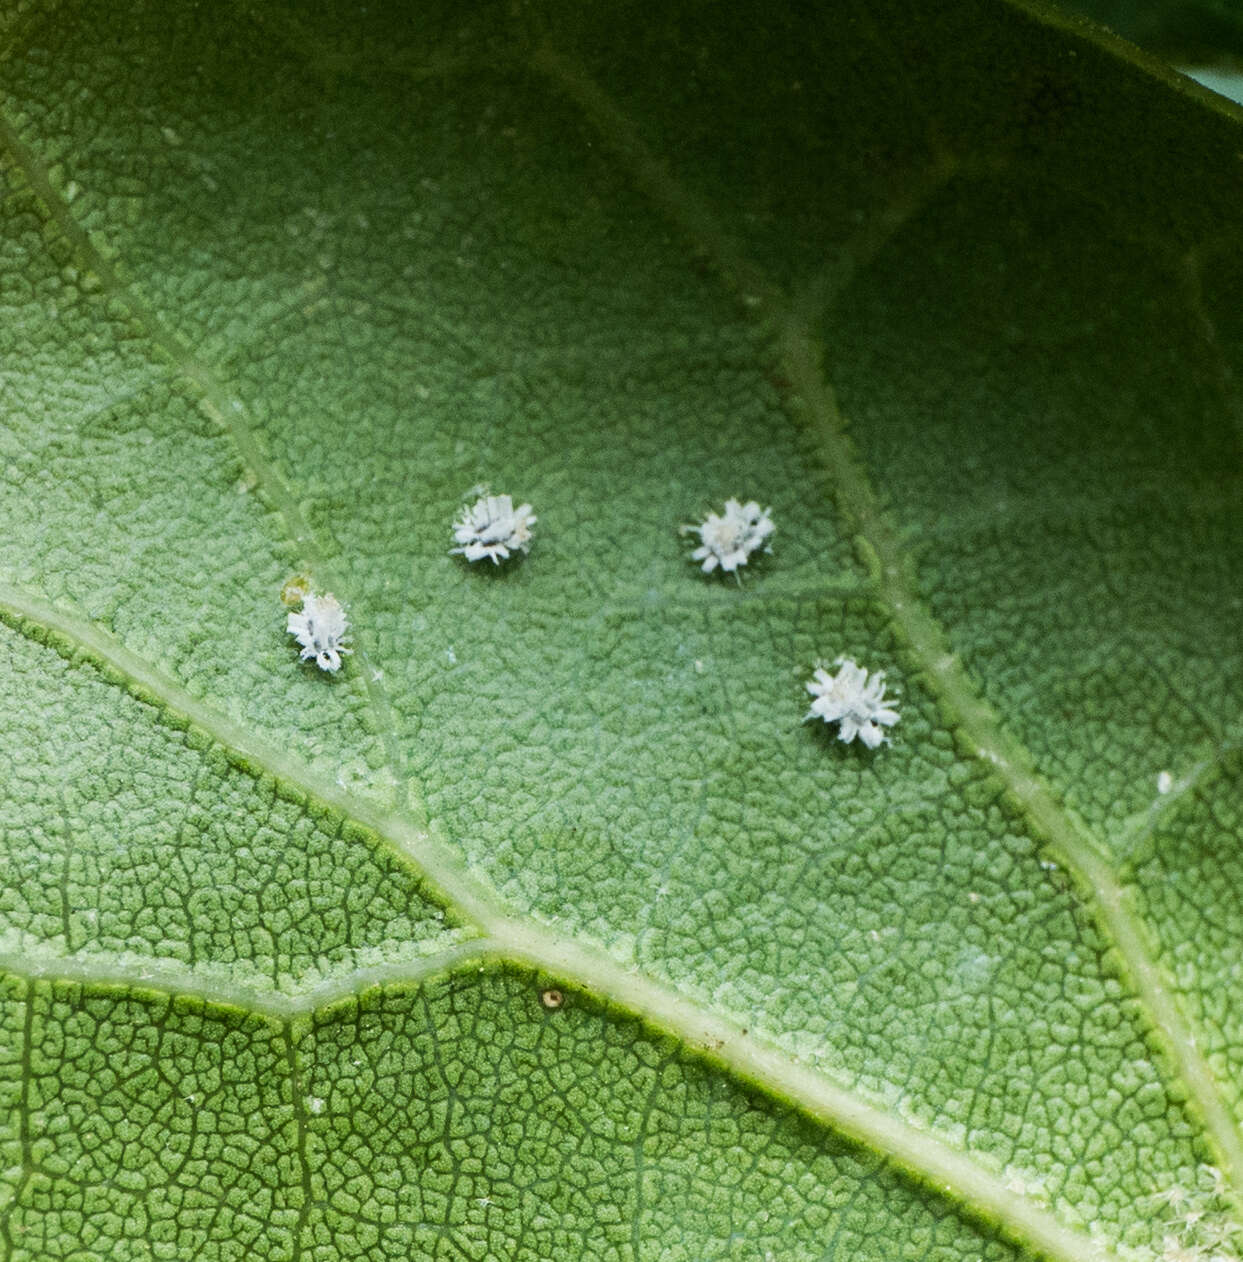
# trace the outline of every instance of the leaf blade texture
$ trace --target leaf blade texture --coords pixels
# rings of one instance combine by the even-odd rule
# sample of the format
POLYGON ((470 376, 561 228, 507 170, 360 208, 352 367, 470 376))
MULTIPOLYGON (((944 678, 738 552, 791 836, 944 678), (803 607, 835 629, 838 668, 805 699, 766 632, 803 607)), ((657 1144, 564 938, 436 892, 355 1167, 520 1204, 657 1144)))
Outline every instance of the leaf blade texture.
POLYGON ((10 1257, 449 1258, 1230 1257, 1243 1185, 1239 995, 1240 479, 1238 122, 1055 15, 999 4, 664 12, 373 7, 357 24, 309 8, 135 9, 120 19, 67 3, 23 8, 3 27, 0 235, 5 261, 0 744, 7 767, 0 958, 6 976, 0 1236, 10 1257), (870 754, 801 723, 810 669, 841 654, 885 672, 903 707, 890 744, 870 754), (774 547, 736 584, 697 574, 677 527, 732 496, 773 505, 774 547), (529 499, 541 522, 528 557, 483 574, 449 555, 452 518, 485 487, 529 499), (332 679, 296 660, 278 593, 300 574, 347 604, 355 653, 332 679))

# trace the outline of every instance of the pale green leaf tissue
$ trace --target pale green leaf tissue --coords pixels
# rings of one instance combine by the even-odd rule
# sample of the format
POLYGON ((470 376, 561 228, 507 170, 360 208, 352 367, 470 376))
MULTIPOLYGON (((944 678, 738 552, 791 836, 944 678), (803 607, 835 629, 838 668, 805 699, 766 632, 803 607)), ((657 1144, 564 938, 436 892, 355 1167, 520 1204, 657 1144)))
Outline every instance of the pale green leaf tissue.
POLYGON ((1242 116, 1079 21, 994 0, 860 4, 91 4, 32 0, 0 13, 0 1255, 8 1262, 518 1260, 1225 1262, 1243 1245, 1243 166, 1242 116), (842 655, 885 675, 902 717, 874 752, 805 717, 811 671, 842 655), (684 528, 733 497, 772 508, 773 545, 734 577, 702 574, 684 528), (298 575, 347 606, 354 650, 336 675, 299 660, 279 594, 298 575), (497 567, 451 555, 453 519, 486 492, 533 505, 531 551, 497 567))

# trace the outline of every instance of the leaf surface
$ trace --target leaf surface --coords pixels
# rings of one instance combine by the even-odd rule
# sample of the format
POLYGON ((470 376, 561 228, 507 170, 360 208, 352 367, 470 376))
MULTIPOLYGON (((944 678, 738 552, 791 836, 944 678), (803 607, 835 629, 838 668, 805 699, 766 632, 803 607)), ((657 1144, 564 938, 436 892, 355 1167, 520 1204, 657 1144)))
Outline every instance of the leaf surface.
POLYGON ((346 24, 329 10, 31 5, 4 19, 0 107, 2 752, 6 764, 0 1240, 18 1258, 690 1258, 1231 1257, 1243 1186, 1239 757, 1243 695, 1238 122, 1052 17, 991 2, 924 7, 542 11, 373 8, 346 24), (874 753, 803 721, 811 668, 840 654, 886 672, 903 717, 874 753), (732 495, 770 505, 779 533, 738 584, 699 573, 680 529, 732 495), (498 569, 449 556, 451 519, 484 486, 535 505, 531 555, 498 569), (356 649, 337 676, 298 662, 279 592, 300 575, 347 603, 356 649))

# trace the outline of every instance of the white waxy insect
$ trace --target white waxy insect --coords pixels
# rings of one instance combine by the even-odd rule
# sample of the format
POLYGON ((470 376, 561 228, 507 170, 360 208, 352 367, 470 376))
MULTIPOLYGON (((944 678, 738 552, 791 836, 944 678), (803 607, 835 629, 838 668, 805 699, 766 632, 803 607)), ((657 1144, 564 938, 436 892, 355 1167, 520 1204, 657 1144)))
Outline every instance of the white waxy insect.
POLYGON ((839 740, 849 743, 857 736, 871 750, 887 740, 883 729, 899 722, 896 699, 886 697, 884 671, 878 671, 871 674, 852 659, 843 656, 836 659, 834 664, 840 668, 835 676, 823 667, 818 667, 805 686, 814 699, 804 721, 819 717, 827 723, 839 723, 839 740))
POLYGON ((453 523, 454 540, 458 546, 451 549, 451 554, 461 554, 471 563, 487 558, 498 565, 516 552, 528 553, 532 536, 531 528, 538 520, 528 502, 515 508, 510 495, 484 495, 462 511, 453 523))
POLYGON ((743 505, 736 497, 725 501, 723 514, 709 512, 702 523, 683 525, 682 534, 697 533, 702 544, 691 553, 691 559, 701 563, 704 573, 711 573, 719 567, 724 572, 735 573, 758 550, 769 551, 768 540, 775 530, 769 509, 760 507, 759 502, 752 500, 743 505))
POLYGON ((302 649, 301 660, 313 659, 321 670, 335 673, 341 668, 341 655, 353 652, 344 642, 348 633, 348 622, 344 609, 330 592, 320 596, 308 591, 303 594, 301 611, 288 613, 287 632, 295 637, 302 649))

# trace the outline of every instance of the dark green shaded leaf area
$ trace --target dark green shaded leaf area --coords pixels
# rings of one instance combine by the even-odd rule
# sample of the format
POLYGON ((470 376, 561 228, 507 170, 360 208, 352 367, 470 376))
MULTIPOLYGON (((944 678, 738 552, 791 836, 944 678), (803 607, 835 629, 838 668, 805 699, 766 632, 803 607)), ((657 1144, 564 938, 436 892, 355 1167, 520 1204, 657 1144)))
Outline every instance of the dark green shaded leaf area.
POLYGON ((1243 13, 1232 0, 1066 0, 1063 7, 1103 23, 1124 37, 1159 54, 1175 59, 1189 59, 1216 62, 1224 55, 1233 58, 1243 57, 1243 13))
POLYGON ((753 5, 101 5, 10 4, 0 18, 0 1255, 15 1262, 143 1260, 996 1260, 1228 1262, 1243 1229, 1243 465, 1243 171, 1238 118, 1057 13, 1000 3, 753 5), (902 718, 875 752, 805 719, 810 672, 842 655, 885 674, 902 718), (699 572, 682 528, 733 496, 770 506, 777 534, 739 580, 699 572), (450 555, 452 520, 484 487, 535 507, 532 551, 499 568, 450 555), (343 600, 354 639, 338 675, 299 661, 280 593, 295 578, 343 600))

